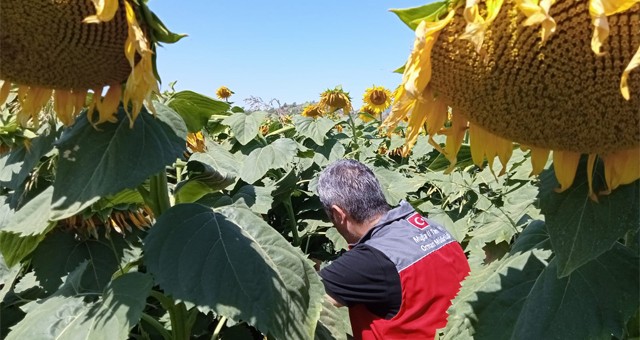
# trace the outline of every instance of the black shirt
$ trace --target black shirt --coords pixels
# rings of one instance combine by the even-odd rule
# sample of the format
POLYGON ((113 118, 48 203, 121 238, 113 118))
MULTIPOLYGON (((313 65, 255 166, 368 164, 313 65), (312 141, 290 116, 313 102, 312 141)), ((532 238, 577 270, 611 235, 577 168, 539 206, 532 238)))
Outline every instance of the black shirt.
POLYGON ((346 252, 319 273, 323 281, 327 294, 343 305, 350 307, 357 304, 364 304, 372 313, 389 320, 398 313, 402 300, 400 277, 394 264, 387 256, 378 250, 365 244, 358 243, 355 247, 346 252), (347 272, 349 276, 341 274, 347 272))

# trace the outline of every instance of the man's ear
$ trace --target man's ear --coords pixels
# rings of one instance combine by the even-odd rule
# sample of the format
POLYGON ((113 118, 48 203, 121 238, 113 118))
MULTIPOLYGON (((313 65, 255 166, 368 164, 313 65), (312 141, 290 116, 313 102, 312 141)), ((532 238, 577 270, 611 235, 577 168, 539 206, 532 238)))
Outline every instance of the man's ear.
POLYGON ((332 217, 334 221, 340 224, 344 224, 346 223, 347 215, 346 211, 340 207, 336 205, 332 205, 331 207, 331 211, 332 217))

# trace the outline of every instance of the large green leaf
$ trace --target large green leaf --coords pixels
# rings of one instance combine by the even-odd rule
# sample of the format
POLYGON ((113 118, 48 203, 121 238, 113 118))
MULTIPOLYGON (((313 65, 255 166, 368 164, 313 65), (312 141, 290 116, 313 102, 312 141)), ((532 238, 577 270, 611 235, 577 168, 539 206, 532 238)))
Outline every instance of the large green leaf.
POLYGON ((402 200, 406 199, 408 194, 416 191, 425 184, 426 180, 423 176, 416 174, 412 177, 406 177, 402 174, 382 167, 373 167, 373 171, 380 183, 384 192, 387 202, 391 205, 395 206, 402 200))
POLYGON ((315 118, 302 116, 300 115, 296 115, 292 118, 297 132, 301 135, 310 138, 318 145, 323 145, 326 138, 326 134, 335 126, 335 122, 327 118, 321 117, 315 118))
POLYGON ((322 305, 322 309, 314 337, 317 340, 346 340, 348 334, 351 335, 352 331, 349 320, 349 316, 347 308, 339 308, 332 305, 327 299, 323 299, 322 305))
POLYGON ((611 339, 611 334, 620 339, 627 321, 638 310, 640 298, 638 289, 640 276, 638 256, 619 245, 615 245, 613 249, 577 269, 569 276, 557 279, 557 258, 551 261, 548 267, 544 270, 527 296, 521 313, 514 327, 513 339, 546 339, 550 338, 573 339, 611 339))
POLYGON ((145 263, 161 288, 174 298, 210 308, 218 315, 226 316, 234 320, 245 320, 270 337, 285 339, 308 339, 312 337, 320 312, 320 304, 323 293, 322 285, 312 266, 299 250, 290 245, 284 238, 246 207, 235 206, 218 208, 215 212, 208 208, 197 204, 183 204, 172 207, 161 216, 144 241, 145 263))
POLYGON ((223 120, 222 123, 230 127, 236 139, 244 146, 256 137, 259 131, 260 126, 267 115, 267 113, 262 111, 258 111, 254 112, 237 112, 223 120))
POLYGON ((40 130, 41 135, 31 140, 28 148, 23 144, 15 148, 10 152, 5 154, 0 157, 0 185, 15 190, 22 184, 36 165, 44 155, 53 149, 53 143, 57 135, 56 131, 50 131, 50 128, 40 130))
POLYGON ((207 140, 206 143, 206 153, 196 153, 191 156, 189 160, 197 161, 206 164, 225 176, 237 177, 243 164, 236 158, 236 156, 217 143, 207 140))
POLYGON ((247 157, 244 162, 240 172, 240 177, 247 183, 252 184, 264 176, 268 170, 273 169, 283 168, 289 165, 293 160, 297 153, 298 147, 296 142, 287 138, 281 138, 264 147, 253 150, 247 157))
POLYGON ((14 214, 9 222, 4 226, 0 226, 0 249, 8 266, 11 267, 18 263, 33 251, 44 238, 46 233, 55 226, 55 222, 50 222, 48 217, 51 209, 51 201, 53 193, 53 187, 49 187, 44 191, 27 203, 14 214))
POLYGON ((485 339, 611 339, 611 335, 621 338, 623 329, 628 320, 638 310, 640 276, 638 256, 619 244, 596 259, 578 268, 569 277, 557 278, 557 256, 547 264, 546 259, 550 253, 550 246, 543 222, 535 220, 524 230, 507 256, 473 272, 463 283, 461 291, 449 311, 449 321, 445 330, 445 339, 467 339, 472 337, 485 339))
POLYGON ((550 255, 550 251, 536 249, 507 256, 486 266, 473 271, 462 283, 462 287, 448 311, 449 317, 442 339, 472 339, 480 317, 486 313, 490 316, 486 323, 496 328, 494 335, 498 335, 512 328, 517 318, 517 313, 521 308, 527 293, 531 288, 539 274, 546 265, 546 260, 550 255), (487 301, 486 295, 497 295, 496 301, 487 301), (486 305, 479 305, 479 301, 483 301, 486 305), (486 307, 490 306, 493 310, 486 307))
POLYGON ((101 292, 111 279, 113 275, 119 268, 120 262, 133 247, 132 243, 137 240, 135 235, 129 235, 127 240, 115 233, 110 234, 111 240, 103 239, 97 240, 93 239, 83 240, 74 239, 74 234, 56 230, 48 235, 38 246, 32 254, 31 261, 35 274, 42 287, 49 293, 54 292, 63 282, 62 278, 72 271, 81 263, 87 261, 88 270, 82 276, 82 286, 87 290, 93 292, 101 292))
POLYGON ((313 162, 322 167, 327 165, 333 162, 343 158, 345 154, 345 149, 343 145, 337 140, 332 138, 327 140, 322 146, 318 146, 314 148, 313 162))
MULTIPOLYGON (((572 186, 564 192, 559 194, 551 190, 547 193, 541 192, 541 203, 552 245, 557 258, 558 276, 567 276, 582 265, 590 261, 611 248, 615 242, 623 237, 629 230, 638 230, 640 221, 640 181, 620 187, 607 196, 599 196, 599 201, 595 202, 588 197, 588 189, 584 168, 580 167, 576 178, 572 186)), ((555 187, 555 176, 545 176, 543 180, 543 187, 555 187)))
POLYGON ((270 209, 271 209, 274 199, 271 193, 274 189, 271 187, 266 187, 250 185, 244 185, 235 192, 232 197, 234 202, 241 200, 255 212, 259 214, 267 214, 270 209))
POLYGON ((228 103, 214 99, 192 91, 181 91, 172 95, 170 101, 166 104, 178 113, 183 119, 189 132, 197 132, 207 125, 208 119, 214 114, 218 115, 226 113, 230 109, 230 105, 228 103))
POLYGON ((116 339, 128 339, 129 330, 139 322, 153 283, 151 277, 145 274, 134 272, 122 275, 111 282, 105 289, 100 299, 94 303, 85 303, 82 296, 63 294, 57 294, 45 300, 35 302, 35 305, 29 306, 28 312, 25 318, 11 329, 6 339, 116 339))
POLYGON ((137 118, 133 127, 129 127, 129 122, 122 107, 118 110, 118 123, 102 123, 98 129, 94 128, 84 115, 80 116, 73 126, 64 132, 57 146, 60 153, 54 186, 52 218, 57 220, 72 216, 98 200, 103 196, 114 194, 126 188, 134 188, 150 176, 164 169, 166 165, 171 164, 185 152, 186 128, 181 118, 171 109, 159 103, 154 103, 157 113, 155 117, 150 114, 143 108, 137 118))

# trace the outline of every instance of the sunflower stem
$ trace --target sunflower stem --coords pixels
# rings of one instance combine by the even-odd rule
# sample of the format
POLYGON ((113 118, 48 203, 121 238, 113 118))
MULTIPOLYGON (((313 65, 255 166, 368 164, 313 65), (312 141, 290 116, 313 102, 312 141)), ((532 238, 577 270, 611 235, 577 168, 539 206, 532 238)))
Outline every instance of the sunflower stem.
POLYGON ((291 196, 289 195, 283 202, 284 205, 287 211, 289 219, 289 224, 291 231, 293 239, 292 245, 296 247, 300 245, 300 239, 298 233, 295 214, 293 209, 292 206, 291 196))
MULTIPOLYGON (((349 123, 352 133, 353 144, 354 144, 353 148, 356 150, 360 149, 359 148, 357 132, 357 127, 356 129, 355 123, 351 114, 348 114, 349 119, 349 123)), ((356 157, 356 159, 359 159, 359 153, 355 153, 356 157)))

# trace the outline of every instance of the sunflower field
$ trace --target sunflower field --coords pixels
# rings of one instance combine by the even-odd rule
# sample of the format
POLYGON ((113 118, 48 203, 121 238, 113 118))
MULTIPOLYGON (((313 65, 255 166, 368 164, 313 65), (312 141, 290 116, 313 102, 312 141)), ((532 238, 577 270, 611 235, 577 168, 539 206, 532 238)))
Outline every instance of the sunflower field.
POLYGON ((379 178, 389 205, 405 200, 424 215, 442 224, 462 244, 472 269, 449 310, 448 324, 438 332, 441 339, 640 339, 640 82, 640 1, 631 0, 451 0, 392 11, 415 32, 414 49, 401 69, 402 81, 396 90, 374 85, 363 93, 363 107, 352 107, 352 94, 339 86, 324 91, 299 113, 248 110, 233 103, 233 90, 221 85, 214 97, 190 91, 161 90, 155 62, 157 45, 177 43, 183 36, 169 31, 142 0, 1 0, 0 9, 0 339, 350 339, 347 310, 327 304, 317 271, 347 250, 347 245, 330 223, 314 190, 319 172, 332 161, 351 157, 367 164, 379 178))

